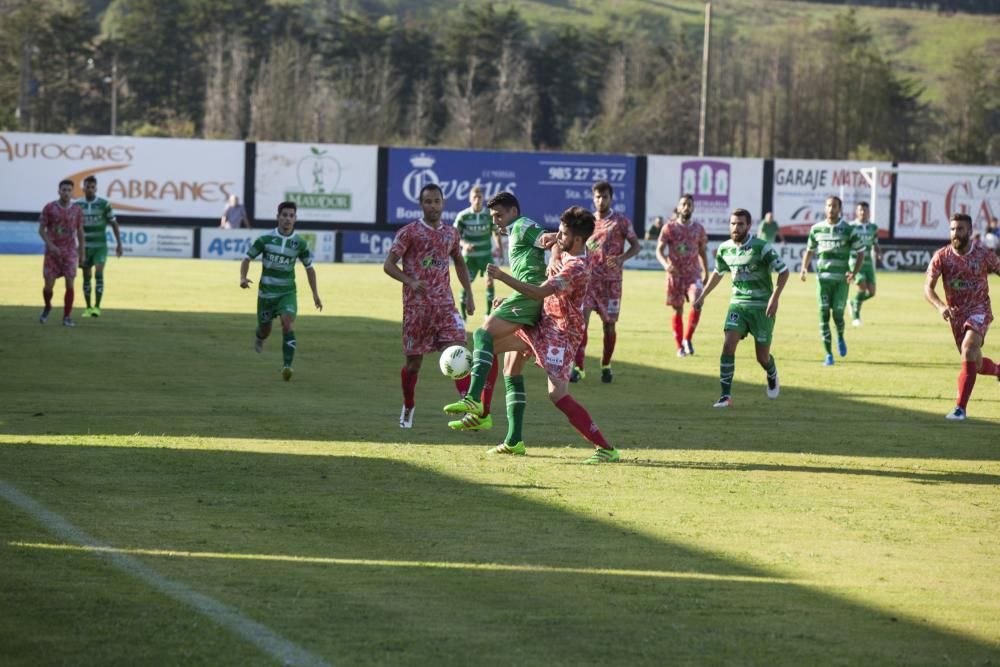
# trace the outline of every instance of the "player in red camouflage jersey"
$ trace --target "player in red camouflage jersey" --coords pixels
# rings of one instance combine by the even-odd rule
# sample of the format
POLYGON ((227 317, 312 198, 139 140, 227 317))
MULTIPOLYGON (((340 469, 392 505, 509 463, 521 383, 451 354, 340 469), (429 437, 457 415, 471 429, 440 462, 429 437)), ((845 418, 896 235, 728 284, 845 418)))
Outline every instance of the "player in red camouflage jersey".
POLYGON ((557 240, 559 254, 553 265, 555 272, 539 286, 517 280, 494 264, 487 268, 493 277, 528 297, 543 300, 543 311, 538 323, 495 341, 494 352, 518 352, 506 355, 504 368, 508 410, 508 433, 503 443, 491 449, 489 453, 523 455, 526 451, 522 437, 522 428, 526 402, 522 373, 527 357, 534 356, 537 364, 547 372, 549 398, 579 432, 596 447, 595 452, 584 462, 589 464, 619 461, 619 452, 609 444, 586 410, 568 393, 575 349, 583 338, 585 326, 582 308, 588 290, 593 264, 586 254, 586 242, 594 228, 594 215, 582 207, 572 207, 563 212, 557 240))
POLYGON ((616 325, 620 312, 622 294, 623 266, 626 261, 639 253, 641 245, 630 220, 625 216, 612 210, 613 188, 608 181, 599 181, 592 186, 593 200, 595 211, 595 229, 587 243, 587 249, 592 258, 593 266, 589 290, 584 302, 584 321, 583 338, 577 350, 575 364, 570 381, 576 382, 585 377, 584 368, 585 349, 587 344, 587 326, 591 312, 596 309, 603 323, 602 382, 609 383, 614 379, 610 364, 616 342, 616 325), (625 250, 625 241, 629 242, 629 249, 625 250))
MULTIPOLYGON (((424 354, 454 345, 466 345, 465 324, 456 308, 449 281, 449 258, 454 261, 456 274, 466 294, 466 310, 471 316, 475 309, 468 271, 461 254, 458 231, 450 225, 442 225, 443 195, 439 185, 427 184, 419 192, 424 219, 412 222, 399 230, 383 267, 386 273, 403 284, 403 345, 406 362, 400 372, 404 402, 400 417, 400 428, 412 428, 415 404, 414 393, 424 354)), ((466 377, 455 382, 461 396, 465 394, 470 380, 466 377)))
POLYGON ((955 409, 945 417, 952 420, 965 420, 968 402, 975 384, 977 373, 1000 377, 1000 367, 991 359, 982 355, 982 346, 993 317, 989 295, 988 277, 991 272, 1000 276, 1000 260, 994 252, 972 241, 972 218, 964 213, 956 213, 950 217, 950 230, 951 244, 936 251, 927 269, 924 290, 925 297, 939 312, 944 320, 950 323, 955 342, 962 356, 962 368, 958 377, 958 400, 955 409), (936 285, 939 278, 943 279, 946 303, 941 301, 936 292, 936 285))
POLYGON ((43 208, 39 221, 39 234, 45 245, 43 268, 44 285, 43 290, 44 308, 39 318, 40 323, 45 324, 52 307, 53 288, 56 280, 61 277, 65 278, 64 314, 63 325, 69 327, 75 326, 71 318, 74 295, 74 284, 77 268, 84 260, 84 222, 82 209, 73 203, 72 198, 74 183, 70 180, 62 180, 58 186, 59 199, 48 204, 43 208))
POLYGON ((707 237, 704 227, 699 223, 692 221, 694 206, 692 194, 685 194, 679 200, 674 217, 662 228, 657 247, 657 258, 666 271, 666 304, 674 309, 672 327, 679 357, 694 354, 692 338, 700 318, 700 309, 692 307, 685 332, 683 326, 683 311, 685 299, 693 303, 700 295, 708 278, 707 247, 707 237))

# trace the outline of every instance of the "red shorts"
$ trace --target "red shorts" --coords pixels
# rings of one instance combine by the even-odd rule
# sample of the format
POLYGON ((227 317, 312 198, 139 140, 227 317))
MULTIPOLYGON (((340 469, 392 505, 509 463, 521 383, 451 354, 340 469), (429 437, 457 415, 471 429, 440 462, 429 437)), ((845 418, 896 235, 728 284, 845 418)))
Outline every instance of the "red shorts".
POLYGON ((64 249, 60 248, 58 253, 45 252, 43 266, 43 277, 47 280, 54 280, 63 276, 72 282, 75 278, 79 261, 79 256, 76 247, 64 249))
POLYGON ((666 279, 666 305, 678 308, 683 307, 685 301, 693 302, 703 290, 703 284, 700 276, 684 276, 676 277, 668 273, 666 279))
POLYGON ((422 304, 418 305, 405 305, 403 316, 403 349, 406 356, 423 355, 434 351, 438 351, 455 344, 465 345, 467 339, 464 321, 453 305, 430 306, 422 304))
POLYGON ((603 322, 617 322, 620 312, 622 293, 622 281, 591 280, 583 306, 585 310, 597 311, 603 322))
POLYGON ((564 332, 544 325, 544 319, 538 325, 525 329, 520 329, 514 334, 530 346, 529 354, 535 356, 535 363, 544 370, 549 377, 556 380, 569 381, 577 349, 582 339, 582 335, 571 337, 564 332))
POLYGON ((952 316, 949 321, 957 347, 961 350, 962 342, 965 335, 965 330, 970 329, 978 334, 985 340, 990 324, 994 318, 989 311, 974 311, 964 313, 956 312, 952 312, 952 316))

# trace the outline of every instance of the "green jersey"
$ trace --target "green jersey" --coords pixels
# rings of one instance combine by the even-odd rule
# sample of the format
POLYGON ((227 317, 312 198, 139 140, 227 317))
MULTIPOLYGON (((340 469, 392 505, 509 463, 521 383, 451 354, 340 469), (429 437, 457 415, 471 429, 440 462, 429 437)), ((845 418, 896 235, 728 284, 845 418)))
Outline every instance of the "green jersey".
POLYGON ((779 227, 778 223, 772 221, 770 222, 762 221, 759 226, 757 237, 768 243, 774 243, 779 227))
POLYGON ((259 284, 259 298, 271 299, 294 293, 296 289, 295 280, 295 264, 297 259, 307 268, 312 266, 313 256, 306 241, 294 231, 288 236, 283 236, 278 228, 257 238, 248 250, 247 257, 251 260, 261 255, 263 268, 259 284))
POLYGON ((470 206, 459 213, 454 222, 454 226, 458 231, 461 240, 474 245, 473 251, 462 251, 463 257, 468 258, 491 258, 493 246, 492 233, 493 225, 490 210, 484 207, 477 213, 470 206))
POLYGON ((808 235, 807 250, 816 253, 816 264, 818 277, 822 280, 846 281, 846 275, 851 268, 851 260, 863 247, 861 238, 857 233, 856 228, 842 219, 832 226, 826 221, 812 225, 808 235))
POLYGON ((84 223, 85 248, 89 250, 96 249, 107 249, 106 229, 108 224, 116 222, 115 216, 110 202, 100 197, 96 197, 90 202, 85 197, 74 203, 83 210, 84 223))
POLYGON ((766 307, 773 292, 772 273, 782 273, 788 270, 777 252, 770 243, 758 238, 748 238, 742 245, 730 240, 721 244, 716 252, 715 272, 720 274, 728 272, 732 272, 732 291, 729 303, 752 307, 766 307))
POLYGON ((865 267, 871 263, 871 253, 873 246, 878 243, 878 225, 872 222, 865 223, 854 223, 852 226, 861 240, 863 248, 865 252, 865 267))
POLYGON ((517 279, 528 284, 541 285, 546 279, 546 266, 544 250, 541 246, 541 237, 544 231, 538 224, 523 216, 513 222, 508 231, 510 240, 509 245, 509 255, 511 274, 517 279))

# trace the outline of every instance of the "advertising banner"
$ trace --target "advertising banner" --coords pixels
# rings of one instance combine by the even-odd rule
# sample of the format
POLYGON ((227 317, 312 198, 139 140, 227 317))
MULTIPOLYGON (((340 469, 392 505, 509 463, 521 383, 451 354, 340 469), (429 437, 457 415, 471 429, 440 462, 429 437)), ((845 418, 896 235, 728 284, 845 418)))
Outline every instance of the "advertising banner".
POLYGON ((953 213, 966 213, 972 218, 974 231, 982 234, 989 219, 1000 216, 1000 167, 945 166, 900 164, 897 180, 897 209, 895 233, 897 238, 938 240, 944 242, 949 239, 949 219, 953 213))
POLYGON ((37 219, 32 221, 22 221, 0 222, 0 254, 43 254, 45 247, 38 232, 39 226, 37 219))
MULTIPOLYGON (((194 255, 194 229, 187 228, 120 226, 120 231, 124 256, 161 257, 169 257, 191 259, 194 255)), ((106 232, 109 254, 109 261, 114 257, 115 241, 113 231, 109 228, 106 232)))
MULTIPOLYGON (((200 258, 205 259, 243 259, 252 243, 267 230, 257 229, 232 229, 206 228, 201 230, 200 239, 200 258)), ((306 241, 317 262, 333 262, 335 257, 336 243, 336 233, 324 231, 300 231, 295 232, 306 241)))
POLYGON ((925 272, 935 252, 947 243, 943 242, 937 245, 901 246, 889 246, 881 245, 882 253, 881 259, 878 263, 878 270, 895 271, 908 271, 925 272))
POLYGON ((774 164, 773 199, 773 214, 784 235, 806 236, 811 226, 825 219, 825 201, 828 196, 837 196, 843 200, 843 218, 853 222, 855 207, 861 201, 870 203, 871 189, 858 169, 875 166, 880 170, 874 221, 878 224, 880 237, 888 237, 892 178, 890 162, 799 160, 775 159, 774 164))
POLYGON ((475 184, 483 188, 485 200, 502 191, 511 191, 518 197, 523 214, 549 229, 557 229, 560 212, 575 204, 592 210, 591 186, 597 181, 606 180, 613 186, 613 209, 631 218, 634 195, 636 158, 632 156, 585 154, 476 151, 394 148, 389 150, 388 181, 388 222, 401 225, 420 218, 419 192, 428 182, 441 185, 445 198, 444 221, 450 224, 461 210, 469 206, 469 192, 475 184))
POLYGON ((82 180, 92 174, 98 179, 98 194, 110 201, 118 214, 166 217, 220 218, 229 195, 242 195, 244 184, 244 143, 237 141, 209 141, 201 140, 15 133, 0 132, 0 206, 7 211, 40 211, 45 204, 57 198, 59 181, 69 179, 75 182, 74 198, 82 196, 82 180))
MULTIPOLYGON (((642 249, 638 255, 626 262, 625 268, 631 269, 664 271, 656 257, 657 241, 644 241, 642 242, 642 249)), ((772 245, 790 270, 797 273, 801 267, 801 260, 805 252, 805 244, 797 243, 776 243, 772 245)), ((715 258, 718 248, 725 241, 719 240, 710 240, 707 245, 708 271, 713 271, 715 267, 715 258)))
POLYGON ((701 223, 710 235, 729 235, 729 214, 735 207, 750 210, 755 226, 761 216, 764 159, 728 158, 704 158, 685 156, 666 156, 652 155, 647 158, 646 217, 661 215, 668 221, 681 195, 690 193, 694 199, 694 221, 701 223))
POLYGON ((378 146, 257 142, 256 147, 255 214, 258 219, 270 219, 275 217, 279 203, 286 200, 295 202, 298 208, 298 220, 316 222, 375 223, 377 182, 378 176, 378 146))
POLYGON ((346 263, 382 263, 388 255, 395 237, 395 232, 368 232, 346 231, 341 233, 342 261, 346 263))

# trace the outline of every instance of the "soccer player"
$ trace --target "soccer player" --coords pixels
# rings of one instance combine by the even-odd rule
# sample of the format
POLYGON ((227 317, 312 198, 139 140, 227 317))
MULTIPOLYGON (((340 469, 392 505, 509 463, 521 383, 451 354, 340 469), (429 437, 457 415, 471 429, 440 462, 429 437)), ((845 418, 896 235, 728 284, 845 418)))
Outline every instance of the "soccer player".
POLYGON ((85 254, 81 267, 83 274, 83 288, 86 307, 83 316, 99 317, 101 313, 101 303, 104 291, 104 268, 107 260, 108 250, 106 231, 107 225, 111 226, 116 242, 116 256, 120 258, 123 253, 120 230, 109 200, 97 196, 97 178, 90 174, 84 180, 84 198, 77 200, 75 204, 82 209, 84 218, 85 254), (95 302, 91 308, 91 268, 96 279, 95 302))
POLYGON ((591 312, 596 309, 603 323, 603 347, 601 381, 610 384, 613 380, 611 361, 616 342, 616 323, 619 317, 622 297, 623 265, 629 259, 637 255, 642 248, 631 221, 627 217, 612 210, 613 188, 608 181, 600 181, 591 186, 596 219, 594 232, 587 241, 587 249, 594 259, 589 291, 584 302, 584 337, 576 352, 575 365, 571 377, 572 383, 585 378, 584 365, 585 350, 587 343, 587 328, 591 312), (625 241, 629 242, 629 249, 625 250, 625 241))
POLYGON ((962 357, 962 366, 958 378, 958 399, 955 409, 945 416, 950 420, 965 420, 967 412, 967 405, 975 384, 977 373, 1000 377, 1000 366, 991 359, 982 355, 982 347, 993 316, 990 302, 988 278, 990 273, 1000 275, 1000 261, 994 251, 972 241, 972 218, 965 213, 956 213, 950 217, 950 244, 936 251, 927 269, 924 290, 925 297, 951 326, 954 339, 962 357), (943 281, 947 303, 941 301, 936 292, 936 285, 939 278, 943 281))
MULTIPOLYGON (((472 282, 480 275, 486 275, 486 315, 490 314, 495 294, 493 278, 487 274, 487 265, 494 263, 493 242, 495 233, 490 212, 484 205, 483 189, 477 185, 471 189, 469 197, 470 206, 458 213, 453 225, 459 231, 462 254, 472 282)), ((460 307, 463 320, 467 318, 464 287, 460 293, 460 307)))
POLYGON ((316 309, 322 311, 323 305, 317 290, 316 272, 312 265, 313 256, 305 240, 295 232, 294 228, 297 218, 297 207, 294 202, 284 201, 278 205, 277 228, 257 238, 250 247, 240 266, 240 288, 248 289, 252 281, 246 277, 252 259, 261 256, 263 266, 259 286, 257 305, 257 317, 258 321, 254 350, 262 353, 264 342, 271 333, 273 318, 280 317, 282 332, 282 347, 283 363, 281 374, 284 381, 289 381, 293 374, 292 364, 296 348, 296 338, 294 327, 297 311, 297 296, 295 280, 295 268, 296 260, 300 261, 305 268, 316 309))
MULTIPOLYGON (((511 335, 522 327, 534 325, 541 316, 542 301, 518 292, 503 300, 474 334, 473 365, 470 385, 463 400, 443 406, 444 412, 450 414, 466 414, 463 418, 449 423, 450 428, 468 430, 482 430, 492 428, 492 421, 487 408, 498 369, 494 361, 494 340, 511 335)), ((511 192, 500 192, 489 200, 488 205, 493 221, 501 235, 509 235, 511 272, 519 281, 538 286, 546 280, 546 265, 544 251, 555 242, 556 234, 546 234, 538 224, 521 214, 519 201, 511 192)))
MULTIPOLYGON (((424 355, 454 345, 466 345, 466 332, 462 317, 456 309, 449 281, 449 257, 454 261, 456 274, 463 289, 466 311, 471 315, 475 310, 468 271, 461 254, 458 233, 454 226, 442 225, 443 195, 439 185, 431 183, 421 189, 420 196, 423 218, 406 225, 399 230, 383 266, 385 273, 403 284, 403 347, 405 363, 401 370, 403 401, 399 422, 401 428, 412 428, 415 409, 415 390, 424 355)), ((455 381, 459 392, 464 393, 468 386, 468 378, 455 381)))
POLYGON ((856 229, 841 218, 842 202, 838 197, 830 196, 825 201, 825 221, 813 225, 808 233, 807 249, 802 261, 800 277, 802 281, 806 280, 811 258, 817 256, 817 297, 819 308, 820 330, 825 352, 824 366, 834 365, 829 319, 832 315, 837 330, 839 355, 843 358, 848 353, 844 333, 844 316, 850 284, 864 261, 864 246, 856 229))
POLYGON ((785 239, 778 224, 773 218, 772 212, 767 212, 764 217, 758 228, 757 237, 772 245, 776 239, 783 244, 785 239))
POLYGON ((720 362, 721 397, 712 407, 725 408, 733 406, 731 390, 735 366, 735 352, 740 341, 751 333, 755 342, 756 359, 766 373, 768 398, 774 399, 778 397, 780 387, 774 358, 770 353, 774 325, 780 296, 788 280, 789 270, 771 244, 758 237, 750 238, 751 215, 746 209, 735 209, 730 216, 730 240, 721 245, 716 254, 715 268, 703 292, 693 303, 694 307, 701 308, 705 299, 720 282, 724 273, 732 272, 732 293, 724 327, 724 342, 720 362), (779 273, 776 286, 772 288, 771 272, 779 273))
POLYGON ((859 202, 856 207, 854 226, 861 240, 865 257, 864 261, 857 274, 855 281, 857 288, 854 299, 851 301, 852 325, 856 327, 863 325, 860 316, 862 303, 874 297, 876 292, 876 261, 881 258, 881 249, 878 242, 878 228, 877 224, 869 220, 870 209, 867 202, 859 202))
POLYGON ((39 221, 39 234, 45 245, 43 268, 44 285, 43 290, 44 308, 39 318, 40 324, 45 324, 52 308, 52 298, 55 281, 60 277, 65 278, 64 312, 63 325, 67 327, 76 326, 71 318, 74 295, 74 283, 78 265, 82 265, 84 258, 84 223, 82 210, 72 203, 73 182, 69 180, 61 180, 58 187, 59 199, 49 203, 42 210, 39 221))
POLYGON ((672 217, 661 232, 657 247, 657 258, 666 271, 666 304, 674 309, 672 325, 678 357, 694 354, 692 339, 700 318, 700 308, 693 307, 688 317, 687 330, 684 332, 683 310, 685 300, 694 303, 700 294, 708 277, 707 250, 707 235, 703 226, 692 220, 694 209, 693 195, 684 194, 680 199, 672 217))
POLYGON ((561 214, 557 241, 560 252, 553 265, 554 274, 539 285, 520 281, 495 266, 488 267, 493 276, 522 294, 543 301, 543 314, 536 325, 524 328, 497 340, 495 350, 499 352, 514 352, 506 356, 505 372, 508 412, 508 433, 503 443, 489 450, 493 454, 525 455, 526 451, 522 433, 526 401, 522 371, 526 360, 531 355, 547 373, 549 398, 583 436, 595 446, 595 452, 583 462, 589 464, 618 462, 620 452, 609 444, 587 411, 569 394, 569 380, 573 365, 573 352, 583 339, 586 325, 582 310, 592 272, 593 258, 588 258, 586 242, 596 226, 593 214, 581 207, 571 207, 561 214))

